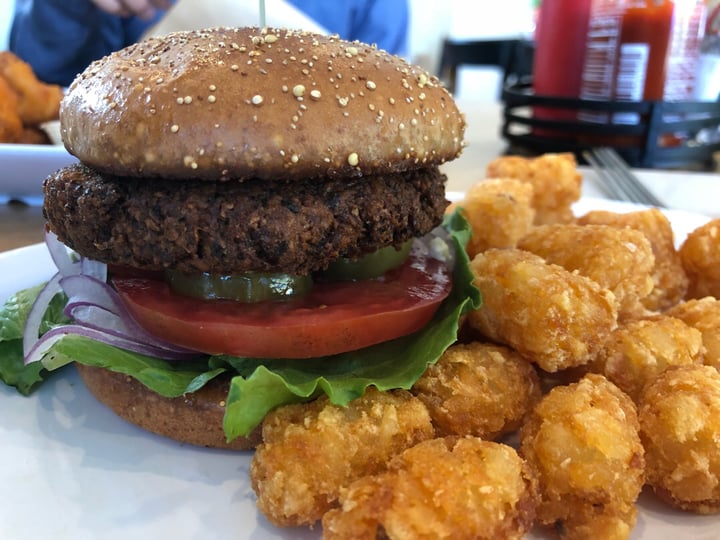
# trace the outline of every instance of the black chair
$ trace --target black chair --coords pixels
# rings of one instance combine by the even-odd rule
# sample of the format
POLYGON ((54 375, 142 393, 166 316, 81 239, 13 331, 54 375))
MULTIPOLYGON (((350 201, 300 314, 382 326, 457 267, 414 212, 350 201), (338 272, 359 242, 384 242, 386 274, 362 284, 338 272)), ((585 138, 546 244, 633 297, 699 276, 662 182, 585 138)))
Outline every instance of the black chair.
POLYGON ((534 44, 531 40, 514 39, 457 41, 445 39, 442 46, 438 75, 452 93, 456 91, 457 75, 458 68, 463 65, 490 66, 499 67, 502 73, 502 85, 498 92, 498 97, 506 84, 514 84, 523 78, 531 75, 534 52, 534 44))

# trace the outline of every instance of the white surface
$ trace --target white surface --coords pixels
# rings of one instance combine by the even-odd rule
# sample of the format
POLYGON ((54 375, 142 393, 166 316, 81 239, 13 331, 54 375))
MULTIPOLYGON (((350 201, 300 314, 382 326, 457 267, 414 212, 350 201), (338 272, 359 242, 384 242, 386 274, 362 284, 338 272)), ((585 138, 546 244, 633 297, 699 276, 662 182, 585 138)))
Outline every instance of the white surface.
POLYGON ((13 0, 0 0, 0 50, 6 50, 8 46, 9 33, 14 11, 15 1, 13 0))
MULTIPOLYGON (((2 538, 72 540, 146 538, 205 539, 320 538, 320 530, 275 529, 257 512, 248 478, 250 454, 215 451, 180 445, 142 431, 124 422, 95 401, 80 382, 74 370, 58 373, 30 398, 24 398, 8 387, 0 385, 0 479, 2 538)), ((698 516, 671 511, 646 493, 641 499, 638 523, 631 539, 673 540, 688 538, 703 540, 717 539, 720 528, 720 516, 698 516)), ((20 288, 34 285, 54 271, 43 245, 35 245, 0 254, 0 302, 20 288)), ((667 211, 680 240, 685 233, 703 223, 708 218, 683 212, 667 211)), ((637 206, 585 198, 575 207, 578 214, 591 209, 632 210, 637 206)))
POLYGON ((504 0, 500 2, 479 2, 467 0, 450 0, 443 5, 449 7, 451 15, 449 34, 453 39, 461 40, 482 39, 500 39, 530 35, 534 30, 532 0, 504 0))
POLYGON ((0 197, 15 197, 38 196, 42 194, 42 182, 51 173, 64 166, 77 161, 75 157, 70 155, 63 146, 55 145, 5 144, 0 144, 0 197))

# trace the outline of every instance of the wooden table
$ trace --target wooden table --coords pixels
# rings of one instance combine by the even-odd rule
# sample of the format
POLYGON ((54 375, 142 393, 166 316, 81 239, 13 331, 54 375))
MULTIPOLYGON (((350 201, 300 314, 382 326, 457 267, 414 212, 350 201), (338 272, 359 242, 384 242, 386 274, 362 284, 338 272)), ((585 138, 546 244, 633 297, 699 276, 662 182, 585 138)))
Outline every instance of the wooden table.
POLYGON ((0 204, 0 252, 36 243, 42 242, 45 220, 40 206, 27 204, 19 201, 11 201, 5 204, 0 204))

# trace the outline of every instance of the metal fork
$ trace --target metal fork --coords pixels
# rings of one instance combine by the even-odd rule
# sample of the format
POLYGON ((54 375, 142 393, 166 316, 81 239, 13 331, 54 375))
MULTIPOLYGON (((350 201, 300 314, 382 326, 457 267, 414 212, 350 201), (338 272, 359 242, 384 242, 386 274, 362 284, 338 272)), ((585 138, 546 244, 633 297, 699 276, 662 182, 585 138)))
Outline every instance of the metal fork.
POLYGON ((602 147, 583 152, 585 158, 600 178, 600 187, 605 191, 607 195, 616 199, 639 203, 664 208, 665 204, 646 188, 638 178, 631 171, 628 165, 617 153, 614 149, 602 147))

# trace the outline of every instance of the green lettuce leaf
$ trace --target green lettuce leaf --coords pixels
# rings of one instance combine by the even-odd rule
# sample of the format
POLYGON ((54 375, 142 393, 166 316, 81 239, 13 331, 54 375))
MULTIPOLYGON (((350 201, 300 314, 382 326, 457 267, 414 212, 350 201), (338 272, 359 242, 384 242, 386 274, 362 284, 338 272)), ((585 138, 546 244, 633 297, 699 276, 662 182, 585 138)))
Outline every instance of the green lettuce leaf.
MULTIPOLYGON (((47 376, 47 371, 42 364, 36 363, 25 365, 23 361, 23 348, 22 344, 23 330, 29 313, 35 299, 44 286, 44 284, 20 291, 11 296, 0 310, 0 379, 7 385, 15 387, 22 395, 29 395, 47 376)), ((65 295, 59 293, 52 300, 43 318, 40 329, 42 334, 55 325, 69 322, 62 312, 67 299, 65 295)))
POLYGON ((177 397, 196 391, 213 378, 227 370, 223 367, 210 368, 208 360, 173 362, 159 359, 128 351, 78 335, 70 334, 57 341, 41 362, 47 369, 56 370, 74 361, 89 366, 107 369, 133 377, 161 396, 170 398, 177 397))
MULTIPOLYGON (((19 293, 8 302, 0 314, 5 319, 0 319, 0 370, 6 383, 27 389, 39 383, 42 370, 57 370, 72 362, 109 369, 135 378, 160 395, 167 397, 177 397, 197 390, 210 380, 225 372, 232 376, 223 426, 228 440, 250 433, 262 420, 268 412, 280 405, 305 401, 325 392, 333 403, 343 405, 361 395, 370 384, 382 390, 411 387, 430 365, 456 340, 460 318, 466 311, 479 307, 481 299, 478 290, 472 285, 473 277, 464 248, 471 234, 467 223, 458 212, 446 218, 444 225, 450 233, 456 252, 452 291, 428 325, 415 334, 360 350, 324 358, 308 360, 264 360, 223 356, 214 356, 194 362, 174 362, 161 360, 123 350, 76 335, 69 335, 55 343, 40 363, 22 367, 26 370, 19 374, 2 365, 22 363, 22 327, 33 298, 41 288, 19 293)), ((61 311, 65 299, 59 298, 47 315, 46 329, 63 321, 61 311)))

